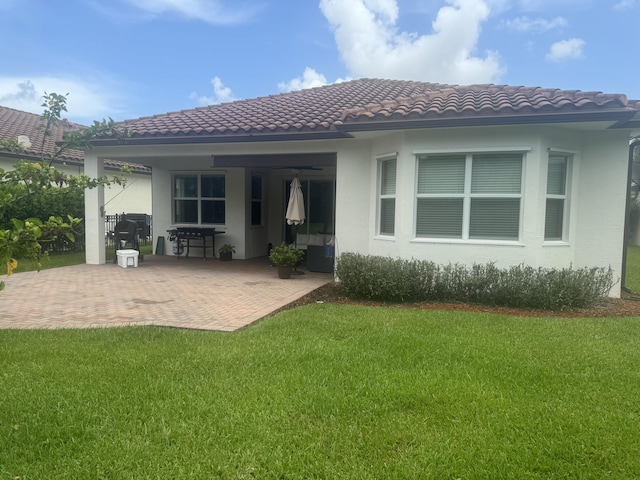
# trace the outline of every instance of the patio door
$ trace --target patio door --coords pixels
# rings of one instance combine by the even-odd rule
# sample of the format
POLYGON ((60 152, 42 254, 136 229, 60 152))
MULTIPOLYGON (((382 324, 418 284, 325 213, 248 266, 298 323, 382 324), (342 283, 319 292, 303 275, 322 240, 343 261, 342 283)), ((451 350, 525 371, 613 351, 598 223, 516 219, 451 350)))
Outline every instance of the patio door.
MULTIPOLYGON (((334 234, 335 222, 335 182, 332 180, 300 179, 305 205, 306 219, 304 224, 295 226, 284 223, 285 227, 284 236, 286 243, 294 243, 296 233, 312 233, 334 234)), ((290 194, 290 189, 291 179, 285 181, 284 210, 285 212, 290 194)))

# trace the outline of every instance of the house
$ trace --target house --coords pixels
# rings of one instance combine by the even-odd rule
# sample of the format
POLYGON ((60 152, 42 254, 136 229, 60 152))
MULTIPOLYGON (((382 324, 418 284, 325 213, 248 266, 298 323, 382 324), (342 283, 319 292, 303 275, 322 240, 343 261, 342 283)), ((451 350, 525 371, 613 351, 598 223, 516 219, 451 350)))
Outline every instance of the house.
MULTIPOLYGON (((149 165, 153 171, 152 190, 155 237, 176 226, 209 226, 225 232, 220 241, 236 245, 237 258, 244 259, 267 255, 267 245, 296 240, 294 233, 334 234, 336 255, 346 252, 431 260, 439 264, 495 262, 500 268, 522 263, 543 267, 611 266, 619 278, 622 274, 629 163, 629 141, 640 126, 639 104, 623 95, 504 85, 447 85, 410 81, 360 79, 333 85, 129 120, 120 124, 129 131, 127 137, 101 137, 85 155, 85 171, 91 175, 101 174, 106 158, 149 165), (289 185, 295 175, 302 182, 308 219, 295 233, 284 219, 289 185)), ((87 192, 87 263, 105 263, 102 224, 96 220, 104 199, 99 190, 87 192)), ((620 295, 620 284, 610 294, 620 295)))
MULTIPOLYGON (((24 159, 36 162, 40 161, 44 152, 44 159, 50 159, 57 148, 56 143, 61 141, 65 132, 84 128, 84 126, 70 122, 66 119, 58 122, 51 127, 51 136, 44 137, 43 132, 38 129, 40 122, 40 116, 35 114, 0 106, 0 140, 13 140, 17 142, 23 147, 24 151, 16 153, 0 146, 0 169, 11 170, 17 161, 24 159)), ((127 164, 131 173, 126 175, 127 181, 124 188, 118 185, 113 185, 105 190, 105 214, 134 213, 151 213, 151 168, 138 164, 127 164)), ((56 168, 70 175, 78 175, 83 173, 84 163, 84 151, 71 149, 66 151, 53 163, 56 168)), ((117 174, 125 163, 117 160, 105 160, 105 167, 108 173, 117 174)))

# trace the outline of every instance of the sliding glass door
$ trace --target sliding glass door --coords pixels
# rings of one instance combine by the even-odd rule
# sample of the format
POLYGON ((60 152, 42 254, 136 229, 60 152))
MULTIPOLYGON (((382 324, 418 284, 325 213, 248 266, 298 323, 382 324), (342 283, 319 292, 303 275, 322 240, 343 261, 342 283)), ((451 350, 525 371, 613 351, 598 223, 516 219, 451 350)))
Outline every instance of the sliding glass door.
MULTIPOLYGON (((293 243, 295 238, 295 233, 312 233, 334 234, 335 222, 335 182, 332 180, 301 180, 300 181, 304 198, 306 215, 305 223, 297 226, 285 224, 285 233, 284 238, 287 243, 293 243)), ((291 178, 285 181, 284 211, 285 213, 290 195, 290 190, 291 178)))

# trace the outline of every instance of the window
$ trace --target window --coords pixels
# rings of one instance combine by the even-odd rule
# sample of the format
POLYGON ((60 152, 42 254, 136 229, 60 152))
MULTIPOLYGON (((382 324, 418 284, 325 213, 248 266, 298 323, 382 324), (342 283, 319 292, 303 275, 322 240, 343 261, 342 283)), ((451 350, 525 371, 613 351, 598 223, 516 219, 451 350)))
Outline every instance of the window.
POLYGON ((225 224, 225 176, 221 174, 175 174, 173 183, 174 223, 181 224, 225 224))
POLYGON ((563 240, 564 236, 564 232, 567 197, 568 157, 565 155, 550 155, 548 163, 546 201, 545 232, 545 241, 556 241, 563 240))
POLYGON ((262 226, 262 200, 263 196, 262 191, 262 176, 256 174, 252 174, 251 179, 251 226, 262 226))
POLYGON ((394 158, 380 161, 380 186, 379 209, 379 235, 394 235, 395 227, 396 179, 396 174, 397 160, 394 158))
POLYGON ((416 236, 432 238, 506 240, 519 240, 523 158, 521 153, 492 153, 490 154, 458 154, 418 155, 417 205, 416 222, 416 236))

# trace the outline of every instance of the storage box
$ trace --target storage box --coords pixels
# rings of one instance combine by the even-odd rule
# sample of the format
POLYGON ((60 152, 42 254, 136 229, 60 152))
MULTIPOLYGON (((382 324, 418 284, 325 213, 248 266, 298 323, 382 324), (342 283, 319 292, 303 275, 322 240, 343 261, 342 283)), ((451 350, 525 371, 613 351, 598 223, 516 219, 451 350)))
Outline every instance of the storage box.
POLYGON ((319 246, 315 245, 307 245, 306 263, 307 269, 311 272, 334 273, 334 247, 330 245, 319 246))
POLYGON ((138 267, 138 261, 139 251, 130 249, 126 249, 124 250, 117 250, 116 252, 118 265, 123 268, 132 267, 138 267))

